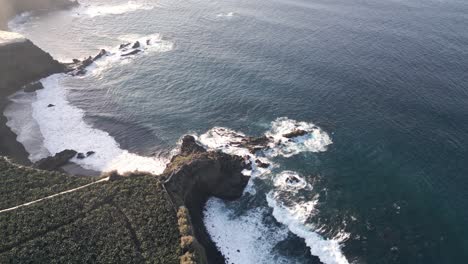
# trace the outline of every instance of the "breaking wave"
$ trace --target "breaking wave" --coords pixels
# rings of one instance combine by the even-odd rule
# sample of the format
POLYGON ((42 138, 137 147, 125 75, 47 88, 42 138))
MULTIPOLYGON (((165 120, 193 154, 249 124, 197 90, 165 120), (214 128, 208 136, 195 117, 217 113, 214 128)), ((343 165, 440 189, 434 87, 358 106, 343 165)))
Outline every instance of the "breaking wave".
MULTIPOLYGON (((254 178, 267 179, 271 176, 273 168, 280 167, 271 160, 278 156, 289 157, 304 152, 324 152, 332 142, 330 136, 324 131, 312 123, 302 122, 283 117, 277 119, 271 123, 271 128, 263 134, 271 140, 266 149, 253 154, 239 142, 246 138, 246 134, 222 127, 215 127, 197 137, 198 141, 206 147, 232 154, 248 157, 252 165, 252 169, 247 174, 254 178), (257 165, 257 160, 270 165, 266 169, 257 165), (288 136, 289 133, 301 131, 299 135, 294 137, 288 136)), ((286 237, 287 232, 276 230, 278 236, 272 235, 262 221, 265 212, 269 208, 261 207, 256 207, 249 209, 247 214, 239 216, 232 213, 225 203, 217 199, 210 199, 205 208, 205 223, 212 238, 229 263, 282 263, 281 258, 272 252, 274 245, 286 237)), ((274 218, 291 232, 304 239, 312 254, 318 257, 326 264, 347 264, 348 262, 341 251, 340 244, 348 235, 344 233, 339 237, 328 239, 322 237, 311 223, 306 222, 308 218, 317 213, 315 206, 317 202, 317 197, 310 201, 304 201, 295 196, 299 190, 314 188, 304 178, 294 171, 283 171, 273 178, 273 189, 266 196, 266 202, 273 211, 274 218)), ((245 192, 256 195, 254 181, 250 180, 245 192)))
POLYGON ((103 4, 99 5, 93 4, 88 4, 80 7, 76 9, 75 15, 79 15, 83 14, 92 17, 102 16, 115 15, 120 15, 128 13, 133 12, 144 10, 152 10, 155 6, 151 4, 138 1, 128 1, 127 3, 112 5, 103 4))
POLYGON ((118 39, 125 43, 118 46, 107 48, 108 54, 95 62, 86 69, 95 75, 100 75, 108 69, 117 64, 123 65, 129 63, 139 56, 150 53, 158 53, 167 52, 173 50, 174 44, 171 42, 163 39, 161 35, 156 33, 156 34, 147 35, 143 36, 134 34, 122 36, 118 39), (131 52, 137 52, 133 56, 131 52), (134 44, 138 43, 138 47, 134 44))
POLYGON ((94 150, 95 154, 84 159, 80 159, 74 158, 72 161, 87 169, 99 171, 109 171, 116 170, 122 173, 129 171, 145 171, 158 174, 164 170, 167 161, 163 159, 150 157, 145 157, 134 154, 120 148, 119 144, 106 132, 94 128, 84 121, 84 111, 71 105, 67 100, 67 91, 62 82, 66 78, 72 78, 62 74, 57 74, 42 80, 45 89, 37 91, 37 100, 32 104, 33 116, 39 126, 41 133, 44 138, 44 146, 50 153, 54 154, 67 149, 72 149, 84 153, 94 150), (54 107, 48 107, 50 103, 54 107))
POLYGON ((287 206, 280 202, 276 197, 275 191, 271 191, 266 197, 268 204, 273 210, 273 215, 277 221, 287 226, 291 232, 304 239, 306 244, 310 249, 311 254, 318 257, 324 264, 347 264, 349 263, 341 251, 340 243, 344 241, 349 235, 345 233, 340 233, 340 236, 333 239, 325 239, 317 233, 315 228, 312 224, 307 223, 307 219, 312 215, 316 213, 315 210, 316 200, 301 203, 297 203, 291 206, 287 206))

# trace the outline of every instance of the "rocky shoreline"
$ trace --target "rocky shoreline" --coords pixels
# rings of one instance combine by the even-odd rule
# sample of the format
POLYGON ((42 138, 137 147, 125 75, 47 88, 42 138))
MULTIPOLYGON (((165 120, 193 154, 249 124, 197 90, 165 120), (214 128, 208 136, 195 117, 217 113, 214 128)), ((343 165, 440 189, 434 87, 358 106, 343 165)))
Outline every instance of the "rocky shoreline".
MULTIPOLYGON (((194 237, 190 244, 197 244, 189 249, 183 248, 189 256, 181 257, 181 263, 195 263, 190 261, 184 262, 183 258, 190 259, 190 254, 198 256, 196 263, 226 263, 226 259, 217 248, 207 231, 203 219, 203 212, 206 201, 211 197, 215 197, 226 200, 234 200, 240 198, 251 177, 243 175, 242 170, 252 170, 251 162, 255 162, 258 167, 267 167, 271 165, 258 160, 251 161, 247 158, 216 151, 207 150, 196 142, 195 138, 191 136, 185 136, 182 140, 180 152, 171 159, 162 175, 150 175, 164 181, 163 186, 172 203, 174 211, 179 211, 183 208, 187 208, 188 215, 184 214, 191 231, 186 233, 194 237)), ((109 54, 106 50, 100 50, 96 56, 86 58, 82 60, 75 59, 69 63, 61 63, 53 59, 51 55, 42 50, 29 40, 19 34, 0 30, 0 111, 3 112, 9 96, 22 88, 27 92, 34 92, 44 88, 38 80, 57 73, 67 73, 74 76, 85 74, 88 66, 109 54)), ((0 122, 0 156, 9 156, 21 164, 31 165, 27 158, 28 154, 22 145, 16 141, 16 135, 5 125, 6 121, 2 113, 0 122)), ((90 150, 86 153, 78 153, 73 150, 64 150, 54 155, 37 162, 32 166, 38 169, 48 171, 64 171, 63 168, 70 165, 69 161, 73 158, 83 159, 93 155, 94 151, 90 150)), ((264 136, 259 138, 249 137, 240 137, 238 141, 230 143, 233 145, 246 148, 252 153, 267 149, 273 142, 273 138, 264 136)), ((139 41, 132 43, 125 43, 120 46, 120 50, 125 52, 120 56, 130 56, 141 52, 139 41)), ((39 1, 50 5, 46 9, 51 9, 51 2, 62 3, 53 8, 62 8, 77 5, 76 1, 72 2, 66 0, 60 1, 39 1)), ((282 136, 289 139, 305 135, 307 131, 295 130, 282 136)), ((185 244, 189 236, 183 235, 181 230, 181 244, 185 244)), ((15 10, 19 12, 26 11, 24 6, 15 10)))
POLYGON ((243 170, 249 168, 242 157, 227 154, 215 151, 209 151, 197 144, 192 136, 186 136, 182 139, 181 152, 173 157, 162 175, 166 180, 164 185, 176 207, 185 206, 188 210, 192 221, 194 234, 198 242, 205 248, 207 263, 226 263, 225 258, 218 250, 207 231, 203 221, 203 212, 206 201, 211 197, 215 197, 226 200, 234 200, 240 198, 250 178, 242 174, 243 170))
MULTIPOLYGON (((243 176, 241 172, 246 166, 242 157, 234 156, 218 152, 208 151, 196 143, 193 137, 187 135, 183 140, 180 154, 174 156, 163 174, 157 177, 165 180, 164 186, 172 201, 175 210, 182 206, 187 208, 191 219, 190 226, 198 246, 193 254, 199 255, 198 263, 225 263, 224 257, 217 249, 206 230, 203 221, 203 209, 208 198, 212 196, 224 199, 231 200, 239 198, 248 182, 250 177, 243 176)), ((39 80, 56 73, 68 73, 72 75, 81 75, 86 73, 86 68, 95 61, 107 55, 107 51, 101 50, 96 56, 86 58, 82 60, 75 59, 70 63, 61 63, 52 58, 52 56, 21 35, 14 32, 0 31, 0 111, 3 112, 8 100, 8 96, 21 89, 27 92, 33 92, 43 88, 39 80)), ((0 155, 10 157, 17 162, 29 165, 28 154, 22 145, 16 141, 16 136, 6 125, 5 117, 1 114, 0 135, 0 155)), ((65 150, 32 165, 37 169, 53 171, 63 171, 62 167, 69 165, 69 160, 81 154, 85 158, 93 153, 82 154, 71 150, 65 150)), ((119 48, 129 50, 124 56, 130 56, 139 53, 138 43, 125 43, 119 48)), ((13 9, 19 13, 33 9, 24 6, 13 9)), ((6 22, 0 19, 0 28, 5 29, 6 22)), ((14 13, 8 15, 2 14, 2 18, 12 18, 14 13)), ((59 8, 68 7, 77 3, 72 2, 59 8)), ((45 1, 49 4, 53 2, 61 3, 65 1, 45 1)), ((16 4, 21 5, 21 0, 16 4)), ((50 5, 47 9, 51 9, 50 5)))

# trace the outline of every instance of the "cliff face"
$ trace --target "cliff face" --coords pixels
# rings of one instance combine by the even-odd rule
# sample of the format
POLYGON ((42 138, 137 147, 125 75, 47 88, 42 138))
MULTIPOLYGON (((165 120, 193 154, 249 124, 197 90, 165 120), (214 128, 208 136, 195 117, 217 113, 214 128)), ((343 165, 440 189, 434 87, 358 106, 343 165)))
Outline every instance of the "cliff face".
POLYGON ((181 153, 173 157, 162 176, 169 178, 164 185, 176 206, 187 206, 192 220, 195 237, 202 244, 205 249, 207 258, 209 263, 225 263, 225 259, 220 253, 211 239, 204 226, 203 219, 203 211, 206 200, 211 196, 228 200, 233 200, 241 197, 244 189, 249 181, 249 177, 243 175, 241 172, 246 167, 242 157, 230 155, 224 153, 206 150, 197 144, 192 136, 185 136, 181 148, 181 153))
POLYGON ((50 55, 39 48, 20 34, 4 31, 0 31, 0 93, 3 95, 12 93, 28 83, 41 79, 55 73, 64 72, 64 67, 59 62, 53 59, 50 55))
MULTIPOLYGON (((18 90, 23 86, 29 83, 48 76, 52 74, 64 71, 64 66, 57 61, 53 59, 50 55, 39 48, 20 34, 4 31, 0 31, 0 112, 2 114, 7 101, 7 97, 18 90)), ((24 163, 28 163, 27 154, 22 145, 16 141, 16 136, 5 124, 7 119, 1 114, 0 115, 0 155, 9 155, 15 158, 19 162, 24 163)))
POLYGON ((32 11, 44 11, 60 9, 68 8, 77 5, 78 3, 77 1, 63 0, 0 0, 0 30, 6 30, 8 21, 18 14, 25 12, 32 11))

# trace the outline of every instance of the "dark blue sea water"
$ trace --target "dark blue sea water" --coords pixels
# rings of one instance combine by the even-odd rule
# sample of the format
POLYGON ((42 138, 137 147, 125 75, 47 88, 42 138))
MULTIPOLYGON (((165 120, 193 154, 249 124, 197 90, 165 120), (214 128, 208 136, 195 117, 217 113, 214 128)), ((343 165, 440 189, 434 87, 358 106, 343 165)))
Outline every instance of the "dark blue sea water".
MULTIPOLYGON (((143 54, 125 62, 109 60, 84 78, 67 78, 60 83, 71 106, 84 110, 84 119, 89 126, 108 133, 122 149, 144 156, 155 155, 166 159, 182 135, 189 133, 202 135, 214 127, 223 127, 258 137, 270 129, 278 117, 316 124, 334 142, 321 151, 302 151, 290 157, 276 156, 268 160, 277 165, 264 175, 253 179, 253 189, 238 202, 226 204, 214 200, 209 203, 209 230, 223 253, 234 263, 316 263, 318 257, 325 263, 467 263, 468 256, 468 2, 461 0, 298 0, 112 1, 83 1, 82 8, 40 16, 30 15, 18 20, 11 26, 62 61, 94 54, 101 48, 111 49, 128 40, 156 34, 167 48, 143 54), (282 194, 282 186, 274 184, 284 171, 291 171, 307 182, 308 187, 282 194), (326 245, 341 244, 339 251, 327 251, 326 245), (282 204, 285 210, 274 213, 276 203, 282 204), (274 195, 277 203, 269 200, 274 195)), ((48 123, 35 116, 46 141, 52 141, 45 131, 48 123)), ((93 135, 84 131, 83 142, 93 147, 93 135)))

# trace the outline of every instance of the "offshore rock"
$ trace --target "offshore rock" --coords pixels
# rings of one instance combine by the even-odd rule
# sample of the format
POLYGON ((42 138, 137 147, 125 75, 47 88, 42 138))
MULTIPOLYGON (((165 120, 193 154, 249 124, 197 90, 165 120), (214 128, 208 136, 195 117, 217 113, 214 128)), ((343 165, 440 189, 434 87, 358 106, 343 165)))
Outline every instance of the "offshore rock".
POLYGON ((294 130, 288 133, 282 135, 283 137, 291 139, 292 138, 306 135, 308 132, 304 130, 303 130, 298 129, 294 130))

